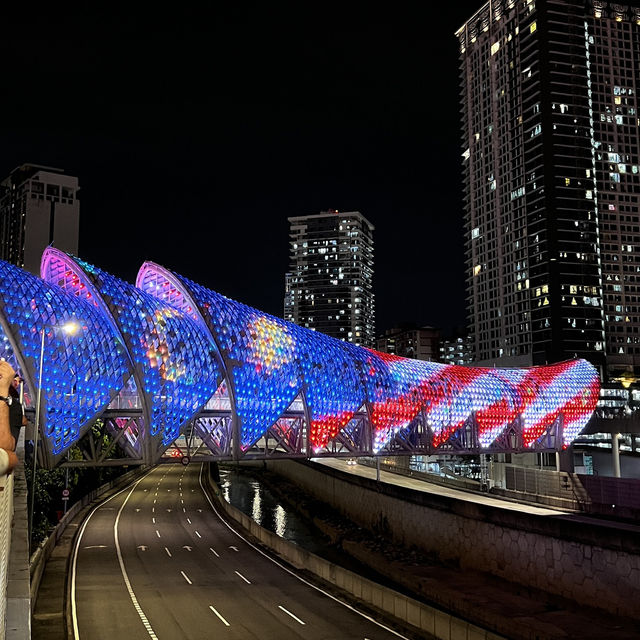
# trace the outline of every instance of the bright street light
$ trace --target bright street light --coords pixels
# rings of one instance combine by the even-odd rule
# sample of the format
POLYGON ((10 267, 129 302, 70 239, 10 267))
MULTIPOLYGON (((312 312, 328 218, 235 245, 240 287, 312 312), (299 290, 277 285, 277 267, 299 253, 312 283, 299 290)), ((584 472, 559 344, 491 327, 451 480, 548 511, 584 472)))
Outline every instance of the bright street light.
POLYGON ((28 514, 29 538, 31 544, 33 536, 33 522, 35 498, 37 458, 40 421, 41 394, 43 370, 45 336, 48 330, 57 331, 61 331, 65 334, 71 336, 76 334, 81 328, 80 324, 76 321, 71 320, 60 326, 50 325, 44 325, 40 331, 41 337, 38 377, 38 384, 36 402, 34 445, 33 452, 33 462, 30 509, 28 514))

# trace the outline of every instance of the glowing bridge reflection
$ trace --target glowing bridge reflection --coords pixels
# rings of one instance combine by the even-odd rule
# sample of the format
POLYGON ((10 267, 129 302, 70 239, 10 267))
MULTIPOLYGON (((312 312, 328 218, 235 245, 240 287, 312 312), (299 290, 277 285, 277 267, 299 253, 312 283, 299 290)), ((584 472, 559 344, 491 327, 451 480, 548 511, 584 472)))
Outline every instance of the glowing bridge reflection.
MULTIPOLYGON (((506 369, 455 366, 401 358, 345 343, 274 317, 225 297, 150 261, 141 266, 135 286, 79 259, 49 247, 42 256, 41 279, 0 260, 0 354, 21 370, 27 383, 27 405, 35 394, 43 332, 41 427, 44 446, 43 463, 53 467, 98 419, 131 463, 152 463, 168 455, 222 459, 490 452, 558 450, 569 445, 584 428, 595 408, 599 390, 598 371, 582 359, 542 367, 506 369), (73 319, 83 328, 72 337, 54 329, 73 319)), ((116 448, 92 451, 93 463, 108 464, 116 448)))

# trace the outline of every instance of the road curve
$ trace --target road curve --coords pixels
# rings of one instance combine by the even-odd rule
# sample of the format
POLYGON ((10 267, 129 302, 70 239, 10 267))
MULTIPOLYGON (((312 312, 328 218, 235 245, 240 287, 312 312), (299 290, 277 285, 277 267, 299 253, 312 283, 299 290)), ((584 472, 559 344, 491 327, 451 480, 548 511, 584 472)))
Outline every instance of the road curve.
POLYGON ((378 640, 405 637, 364 615, 308 583, 252 545, 220 518, 201 487, 201 466, 166 465, 153 470, 135 483, 95 508, 81 526, 72 553, 69 579, 73 629, 76 640, 165 640, 211 638, 278 640, 297 638, 308 640, 378 640))

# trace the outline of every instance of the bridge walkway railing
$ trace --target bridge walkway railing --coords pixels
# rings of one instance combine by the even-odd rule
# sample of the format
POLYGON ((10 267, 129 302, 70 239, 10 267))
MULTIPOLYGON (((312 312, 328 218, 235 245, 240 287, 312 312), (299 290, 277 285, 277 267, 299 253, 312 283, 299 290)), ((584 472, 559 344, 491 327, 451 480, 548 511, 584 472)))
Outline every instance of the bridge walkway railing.
POLYGON ((0 562, 0 640, 29 640, 31 636, 31 608, 29 562, 28 517, 27 483, 24 468, 24 429, 20 437, 16 451, 19 463, 11 474, 0 476, 0 562))

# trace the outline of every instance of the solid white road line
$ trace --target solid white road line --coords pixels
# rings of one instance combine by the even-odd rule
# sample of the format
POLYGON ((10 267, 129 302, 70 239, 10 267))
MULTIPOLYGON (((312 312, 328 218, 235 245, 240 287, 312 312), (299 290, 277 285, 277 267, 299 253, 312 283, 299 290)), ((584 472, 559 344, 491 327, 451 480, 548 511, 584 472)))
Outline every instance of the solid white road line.
POLYGON ((249 546, 271 562, 277 565, 284 571, 288 573, 303 583, 338 603, 371 622, 403 640, 410 640, 394 630, 355 608, 324 590, 309 582, 291 570, 286 567, 250 542, 231 526, 222 516, 211 500, 203 485, 202 478, 204 470, 204 464, 201 464, 199 479, 201 490, 212 509, 219 519, 228 529, 249 546))
POLYGON ((234 572, 243 580, 248 584, 251 584, 251 582, 245 577, 240 573, 237 571, 234 572))
POLYGON ((230 626, 230 625, 226 620, 214 607, 210 605, 209 607, 215 614, 226 626, 230 626))
POLYGON ((306 623, 282 606, 278 604, 278 608, 290 616, 302 625, 305 625, 306 623))
POLYGON ((191 580, 189 578, 185 573, 184 571, 181 571, 181 573, 184 578, 188 583, 188 584, 192 585, 193 584, 191 580))
MULTIPOLYGON (((77 617, 76 588, 77 563, 78 553, 84 532, 90 520, 96 511, 115 498, 126 491, 127 486, 103 502, 95 507, 84 521, 78 535, 74 546, 72 559, 71 578, 71 609, 74 638, 80 640, 77 617)), ((132 489, 135 489, 139 483, 153 472, 150 471, 137 481, 132 489)), ((153 639, 157 640, 154 634, 153 639)), ((144 489, 145 493, 148 490, 144 489)))
POLYGON ((124 564, 119 542, 118 525, 121 514, 126 504, 138 484, 137 482, 131 489, 125 500, 119 510, 113 527, 116 549, 122 575, 131 600, 144 626, 152 640, 157 640, 157 637, 146 616, 139 603, 133 590, 127 573, 124 564))

